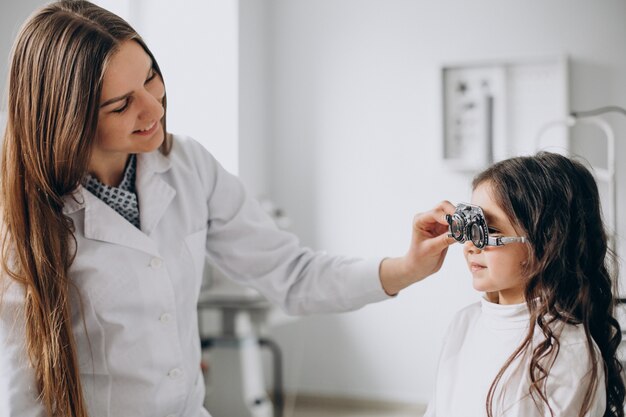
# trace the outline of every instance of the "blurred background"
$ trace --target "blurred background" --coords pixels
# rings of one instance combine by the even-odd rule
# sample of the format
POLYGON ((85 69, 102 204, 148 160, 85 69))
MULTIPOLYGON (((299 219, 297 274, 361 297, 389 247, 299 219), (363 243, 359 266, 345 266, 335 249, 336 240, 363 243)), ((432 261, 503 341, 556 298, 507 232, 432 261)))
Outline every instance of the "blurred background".
MULTIPOLYGON (((164 72, 168 98, 168 127, 171 132, 190 135, 205 145, 228 170, 239 175, 252 195, 269 202, 290 220, 284 223, 305 245, 333 253, 366 257, 399 256, 407 250, 413 214, 429 209, 442 200, 469 201, 471 176, 490 160, 536 150, 545 137, 557 149, 584 157, 592 165, 608 172, 606 133, 594 126, 562 127, 568 113, 611 105, 626 106, 626 2, 619 0, 592 2, 584 0, 477 0, 470 2, 453 0, 103 0, 95 2, 127 19, 146 40, 164 72), (481 95, 462 95, 467 87, 482 90, 481 95)), ((406 411, 407 415, 418 415, 431 396, 442 336, 455 311, 481 297, 473 290, 459 245, 454 245, 439 273, 402 292, 397 298, 345 314, 286 319, 274 311, 258 330, 276 342, 282 350, 286 415, 341 415, 327 411, 310 411, 321 404, 406 411), (308 404, 309 411, 298 411, 298 404, 308 404)), ((600 179, 607 221, 626 209, 626 166, 620 163, 626 153, 626 117, 613 112, 602 116, 616 137, 615 208, 610 213, 611 188, 600 179)), ((0 12, 0 75, 5 110, 7 66, 11 45, 21 23, 42 1, 2 1, 0 12)), ((618 218, 615 224, 617 254, 626 259, 626 221, 618 218)), ((264 356, 262 377, 270 390, 272 383, 271 358, 264 356)), ((389 410, 375 415, 395 415, 389 410)))

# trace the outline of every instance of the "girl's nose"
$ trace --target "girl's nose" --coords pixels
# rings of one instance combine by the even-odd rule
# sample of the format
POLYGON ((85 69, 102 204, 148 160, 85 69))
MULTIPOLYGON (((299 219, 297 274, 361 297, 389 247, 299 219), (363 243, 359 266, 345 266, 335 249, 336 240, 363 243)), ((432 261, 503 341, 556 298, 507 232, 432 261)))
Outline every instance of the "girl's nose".
POLYGON ((469 241, 464 242, 463 245, 463 250, 467 253, 473 254, 480 253, 482 250, 476 247, 472 242, 468 240, 469 241))

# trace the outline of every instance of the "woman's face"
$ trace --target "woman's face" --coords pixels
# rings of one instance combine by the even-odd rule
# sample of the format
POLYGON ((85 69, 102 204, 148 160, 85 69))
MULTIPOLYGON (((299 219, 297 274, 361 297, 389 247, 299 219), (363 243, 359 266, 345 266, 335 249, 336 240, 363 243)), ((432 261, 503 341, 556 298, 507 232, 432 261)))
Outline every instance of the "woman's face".
MULTIPOLYGON (((523 265, 528 261, 528 252, 525 243, 511 243, 500 247, 488 246, 481 250, 468 241, 464 243, 464 254, 469 268, 473 277, 473 285, 475 290, 498 294, 499 304, 515 304, 524 302, 524 296, 525 278, 523 274, 523 265)), ((520 236, 503 211, 497 204, 493 196, 491 184, 487 181, 478 185, 472 195, 472 203, 481 207, 485 215, 490 236, 520 236)))
POLYGON ((153 70, 151 58, 136 41, 123 42, 119 49, 111 58, 104 74, 101 96, 97 130, 92 158, 101 161, 126 160, 128 154, 155 151, 164 141, 164 133, 161 121, 164 115, 163 100, 165 92, 164 85, 159 75, 153 70))

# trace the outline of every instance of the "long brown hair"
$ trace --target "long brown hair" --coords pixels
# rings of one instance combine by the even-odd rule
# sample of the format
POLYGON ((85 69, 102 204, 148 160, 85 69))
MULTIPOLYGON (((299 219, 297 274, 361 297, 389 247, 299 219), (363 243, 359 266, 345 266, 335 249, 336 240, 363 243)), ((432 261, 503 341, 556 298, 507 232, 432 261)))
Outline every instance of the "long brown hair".
POLYGON ((598 383, 598 368, 605 369, 606 405, 605 417, 623 417, 625 391, 621 364, 615 355, 621 340, 621 329, 614 315, 614 299, 616 280, 615 256, 608 248, 597 185, 591 173, 581 163, 557 154, 543 152, 531 157, 518 157, 499 162, 478 175, 473 182, 474 188, 487 181, 490 185, 496 201, 518 231, 529 238, 529 260, 526 266, 525 298, 531 317, 529 330, 524 340, 506 362, 491 385, 486 402, 488 416, 493 416, 493 402, 497 386, 501 381, 505 371, 515 359, 526 353, 530 355, 529 373, 531 384, 529 393, 536 403, 544 403, 552 413, 547 397, 546 382, 559 350, 558 328, 568 323, 583 325, 591 365, 589 384, 578 416, 584 416, 591 406, 598 383), (543 335, 543 342, 533 345, 533 336, 538 328, 543 335), (601 362, 595 355, 594 341, 600 350, 601 362))
MULTIPOLYGON (((2 266, 6 274, 25 288, 24 308, 28 357, 34 369, 42 403, 50 416, 87 417, 87 411, 82 392, 71 319, 70 292, 72 286, 68 271, 77 250, 72 221, 63 214, 63 199, 74 192, 86 174, 97 125, 102 80, 108 62, 121 43, 131 39, 139 43, 152 59, 154 69, 161 76, 157 63, 143 41, 127 22, 115 15, 89 2, 65 0, 53 3, 35 12, 24 24, 14 46, 9 75, 8 118, 4 138, 0 177, 3 230, 2 235, 2 266)), ((167 135, 160 152, 169 153, 171 138, 167 135)), ((162 121, 165 133, 165 116, 162 121)))

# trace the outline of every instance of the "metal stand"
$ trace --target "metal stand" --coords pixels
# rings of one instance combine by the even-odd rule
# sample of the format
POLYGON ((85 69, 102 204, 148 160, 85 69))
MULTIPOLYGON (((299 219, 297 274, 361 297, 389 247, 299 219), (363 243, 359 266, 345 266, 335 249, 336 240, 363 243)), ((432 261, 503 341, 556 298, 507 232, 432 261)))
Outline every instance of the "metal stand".
POLYGON ((568 119, 554 121, 544 125, 537 135, 536 140, 536 147, 540 150, 540 145, 543 134, 548 130, 559 125, 563 126, 572 127, 579 123, 582 124, 590 124, 599 128, 603 133, 606 139, 607 153, 606 159, 608 168, 604 169, 596 166, 592 166, 593 172, 597 180, 605 182, 608 188, 608 199, 607 204, 609 212, 607 216, 609 229, 608 238, 608 246, 615 253, 617 253, 617 198, 616 175, 616 143, 614 131, 609 123, 600 116, 606 113, 616 112, 626 116, 626 110, 622 108, 614 106, 609 106, 595 110, 580 112, 572 112, 568 119))
POLYGON ((198 307, 199 312, 205 309, 218 309, 221 313, 221 334, 201 337, 202 349, 210 352, 211 359, 208 371, 212 381, 204 403, 214 417, 283 417, 284 401, 282 373, 282 356, 279 346, 271 339, 259 337, 252 324, 256 321, 263 320, 270 306, 266 300, 245 298, 239 299, 226 299, 212 298, 208 295, 201 298, 198 307), (261 348, 265 348, 271 353, 273 360, 273 406, 265 391, 261 358, 261 348), (250 324, 247 329, 238 328, 238 323, 243 320, 250 324))

